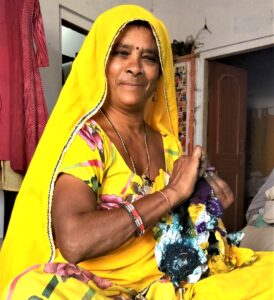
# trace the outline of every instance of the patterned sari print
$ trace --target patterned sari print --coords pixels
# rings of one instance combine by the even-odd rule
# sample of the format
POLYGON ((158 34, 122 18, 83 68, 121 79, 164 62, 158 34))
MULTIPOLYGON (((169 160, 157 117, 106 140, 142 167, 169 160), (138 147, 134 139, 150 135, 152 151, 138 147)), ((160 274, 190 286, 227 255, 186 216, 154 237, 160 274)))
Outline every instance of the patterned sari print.
POLYGON ((125 185, 122 189, 121 194, 123 196, 120 196, 112 194, 111 195, 107 194, 102 194, 99 196, 100 200, 99 209, 108 209, 119 208, 121 203, 125 201, 132 203, 143 197, 146 193, 148 188, 151 189, 151 186, 147 187, 146 187, 144 183, 144 186, 136 182, 132 181, 132 174, 128 179, 125 185), (132 189, 133 193, 132 193, 125 195, 124 194, 129 187, 132 189))
MULTIPOLYGON (((81 138, 85 140, 87 144, 93 152, 97 150, 100 156, 100 160, 96 159, 86 161, 88 162, 82 162, 82 166, 91 166, 101 168, 103 168, 105 162, 105 158, 103 146, 103 140, 101 136, 101 130, 100 128, 95 121, 91 119, 86 123, 84 125, 81 129, 78 134, 81 138)), ((83 181, 88 184, 93 190, 97 195, 97 193, 101 185, 96 175, 95 174, 89 179, 83 181)))
POLYGON ((106 209, 107 210, 115 208, 119 208, 119 204, 123 202, 123 198, 119 196, 112 194, 110 195, 106 194, 102 194, 99 196, 100 200, 99 209, 102 210, 106 209))
POLYGON ((105 161, 104 153, 103 148, 103 142, 101 136, 101 130, 95 121, 91 119, 91 120, 86 123, 81 129, 78 134, 86 141, 90 148, 94 151, 97 149, 98 149, 101 159, 101 162, 104 163, 105 161))
POLYGON ((182 204, 174 209, 154 227, 154 235, 157 242, 155 250, 155 254, 159 269, 170 276, 172 281, 176 287, 182 286, 185 282, 194 283, 204 277, 214 274, 228 272, 243 265, 252 263, 256 258, 254 251, 237 248, 237 244, 243 236, 241 232, 231 235, 227 234, 226 230, 221 220, 222 212, 221 204, 214 194, 212 189, 208 183, 201 177, 196 184, 192 196, 182 204))

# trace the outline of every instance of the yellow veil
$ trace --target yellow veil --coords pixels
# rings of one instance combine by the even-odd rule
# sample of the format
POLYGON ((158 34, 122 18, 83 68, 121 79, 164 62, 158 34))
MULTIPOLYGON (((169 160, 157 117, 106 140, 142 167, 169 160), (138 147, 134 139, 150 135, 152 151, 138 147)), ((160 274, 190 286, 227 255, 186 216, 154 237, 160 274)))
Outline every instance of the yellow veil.
POLYGON ((135 20, 145 20, 151 25, 159 50, 162 70, 162 74, 159 80, 156 93, 156 101, 149 101, 146 106, 145 119, 151 126, 163 132, 168 132, 177 136, 177 109, 176 105, 172 55, 169 38, 163 23, 146 10, 136 5, 121 5, 107 11, 98 17, 86 39, 78 55, 73 64, 71 73, 61 92, 57 103, 52 113, 34 156, 15 203, 7 234, 0 255, 0 290, 16 275, 32 265, 52 261, 55 256, 55 249, 53 241, 51 226, 51 204, 54 185, 60 164, 65 153, 77 131, 83 123, 98 111, 103 104, 107 91, 105 68, 111 48, 118 34, 128 22, 135 20))

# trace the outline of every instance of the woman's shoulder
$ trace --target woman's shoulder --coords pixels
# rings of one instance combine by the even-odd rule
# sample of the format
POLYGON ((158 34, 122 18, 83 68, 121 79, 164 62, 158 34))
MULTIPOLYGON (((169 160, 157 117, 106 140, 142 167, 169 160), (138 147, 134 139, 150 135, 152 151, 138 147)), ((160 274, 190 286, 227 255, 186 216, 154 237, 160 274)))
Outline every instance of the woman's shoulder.
POLYGON ((75 133, 75 135, 70 141, 66 149, 63 161, 69 160, 70 161, 81 161, 100 160, 102 164, 107 164, 107 158, 112 157, 112 147, 111 143, 103 130, 97 122, 93 118, 89 118, 91 119, 86 120, 75 133))
POLYGON ((78 135, 79 137, 87 142, 87 144, 93 148, 93 144, 99 146, 104 144, 109 143, 109 139, 108 139, 106 134, 98 122, 97 122, 95 118, 90 118, 84 123, 78 131, 78 135))

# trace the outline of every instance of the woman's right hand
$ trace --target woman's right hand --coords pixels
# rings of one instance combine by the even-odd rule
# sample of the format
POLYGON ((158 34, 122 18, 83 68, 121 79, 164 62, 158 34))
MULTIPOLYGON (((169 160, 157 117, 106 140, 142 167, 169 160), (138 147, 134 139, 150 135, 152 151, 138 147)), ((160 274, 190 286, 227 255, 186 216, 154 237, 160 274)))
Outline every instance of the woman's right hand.
POLYGON ((199 146, 195 146, 191 156, 182 156, 177 159, 174 164, 173 170, 168 184, 163 190, 163 191, 168 198, 172 207, 176 206, 181 202, 189 198, 192 193, 199 174, 199 170, 204 156, 205 156, 204 150, 199 146))

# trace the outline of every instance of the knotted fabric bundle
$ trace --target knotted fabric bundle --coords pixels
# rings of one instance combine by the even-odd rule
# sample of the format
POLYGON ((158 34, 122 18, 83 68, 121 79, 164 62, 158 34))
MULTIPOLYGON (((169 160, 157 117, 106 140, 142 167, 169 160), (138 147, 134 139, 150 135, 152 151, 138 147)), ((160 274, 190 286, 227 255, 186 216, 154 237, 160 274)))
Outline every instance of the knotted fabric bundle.
POLYGON ((200 178, 197 182, 192 196, 182 204, 174 209, 159 221, 153 230, 156 241, 155 254, 159 269, 170 277, 175 286, 179 287, 186 283, 194 283, 207 276, 218 273, 228 272, 236 268, 253 262, 257 258, 251 249, 239 248, 236 246, 243 237, 243 233, 239 232, 228 235, 221 218, 222 214, 222 208, 220 202, 216 197, 211 187, 204 178, 200 178))

